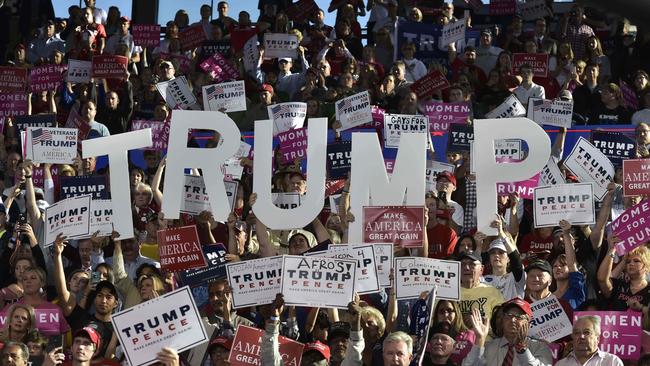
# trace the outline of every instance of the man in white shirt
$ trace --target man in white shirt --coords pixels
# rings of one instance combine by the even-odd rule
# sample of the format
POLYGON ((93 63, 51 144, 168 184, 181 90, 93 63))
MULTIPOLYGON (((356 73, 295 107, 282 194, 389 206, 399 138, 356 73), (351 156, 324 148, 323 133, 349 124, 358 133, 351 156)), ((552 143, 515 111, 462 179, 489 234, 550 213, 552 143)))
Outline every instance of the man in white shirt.
POLYGON ((504 50, 492 45, 492 32, 488 29, 484 29, 481 33, 479 46, 476 49, 476 53, 477 55, 475 63, 478 66, 488 75, 491 70, 495 68, 498 58, 499 54, 504 50))
POLYGON ((414 57, 416 52, 416 47, 414 43, 409 42, 404 44, 401 49, 403 57, 402 60, 405 65, 405 77, 408 82, 414 82, 421 78, 427 74, 427 69, 423 62, 414 57))
POLYGON ((119 26, 118 31, 109 38, 108 38, 105 49, 105 53, 112 54, 116 54, 116 49, 119 44, 125 44, 128 48, 130 57, 132 62, 136 63, 140 61, 140 54, 142 51, 142 47, 135 45, 134 39, 129 31, 130 23, 130 19, 123 15, 119 20, 119 26))
POLYGON ((623 366, 622 360, 617 356, 607 352, 600 351, 598 347, 601 334, 600 322, 600 318, 596 316, 582 316, 574 322, 572 335, 573 339, 573 351, 566 357, 556 363, 557 366, 623 366))
POLYGON ((522 79, 521 83, 513 92, 516 97, 520 100, 524 107, 527 107, 529 98, 538 98, 545 99, 545 90, 543 86, 538 85, 533 82, 533 69, 529 64, 525 64, 520 66, 519 73, 522 79))
POLYGON ((452 219, 451 227, 460 233, 460 228, 463 224, 464 220, 464 211, 461 205, 451 199, 451 195, 456 189, 456 183, 457 185, 456 177, 451 173, 447 171, 444 171, 437 176, 436 187, 438 194, 438 199, 443 200, 450 211, 452 219))

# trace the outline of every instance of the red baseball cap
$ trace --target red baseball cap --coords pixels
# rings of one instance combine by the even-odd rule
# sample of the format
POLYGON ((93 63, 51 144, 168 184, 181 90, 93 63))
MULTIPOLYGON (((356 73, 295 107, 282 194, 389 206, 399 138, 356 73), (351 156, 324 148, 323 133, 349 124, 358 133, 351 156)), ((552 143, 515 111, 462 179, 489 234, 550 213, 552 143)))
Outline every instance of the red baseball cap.
POLYGON ((228 350, 232 349, 232 342, 229 338, 222 336, 218 336, 212 340, 208 348, 210 351, 213 347, 218 346, 220 346, 228 350))
POLYGON ((447 171, 442 171, 444 172, 439 173, 437 177, 437 180, 444 178, 448 180, 449 182, 455 186, 457 186, 457 184, 456 177, 451 172, 447 171))
POLYGON ((99 350, 101 342, 101 337, 98 332, 94 329, 88 326, 87 326, 75 332, 73 338, 80 337, 82 337, 90 339, 91 341, 95 346, 95 350, 99 350))
POLYGON ((274 91, 273 87, 269 84, 268 84, 264 83, 266 84, 262 84, 259 91, 262 92, 262 91, 266 91, 272 94, 274 93, 274 91))
POLYGON ((319 341, 315 341, 317 342, 313 342, 305 344, 305 346, 303 350, 303 354, 308 352, 311 351, 315 351, 319 352, 329 363, 330 357, 330 347, 324 344, 319 341))
POLYGON ((532 319, 533 317, 533 313, 530 304, 526 301, 518 297, 515 297, 504 303, 502 307, 505 312, 506 308, 510 307, 515 306, 519 308, 523 311, 532 319))

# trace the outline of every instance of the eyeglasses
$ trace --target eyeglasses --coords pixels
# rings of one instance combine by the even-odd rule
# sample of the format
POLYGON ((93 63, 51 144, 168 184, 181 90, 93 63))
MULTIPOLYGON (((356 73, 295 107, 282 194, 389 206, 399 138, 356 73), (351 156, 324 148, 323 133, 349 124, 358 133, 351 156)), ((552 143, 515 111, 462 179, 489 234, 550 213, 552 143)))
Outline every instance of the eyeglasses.
POLYGON ((528 319, 528 316, 525 314, 517 314, 509 312, 503 314, 504 318, 505 319, 513 319, 519 321, 523 321, 528 319))

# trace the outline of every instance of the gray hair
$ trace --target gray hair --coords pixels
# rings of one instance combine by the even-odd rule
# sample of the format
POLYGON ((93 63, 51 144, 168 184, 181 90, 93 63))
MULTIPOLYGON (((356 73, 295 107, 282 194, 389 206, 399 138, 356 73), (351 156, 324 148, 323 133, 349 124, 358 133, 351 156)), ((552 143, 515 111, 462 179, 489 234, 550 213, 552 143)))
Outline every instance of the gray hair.
POLYGON ((601 321, 600 317, 593 315, 586 315, 584 316, 578 317, 574 323, 574 325, 580 321, 583 320, 589 321, 591 325, 594 332, 599 335, 601 334, 601 321))
POLYGON ((28 346, 24 343, 20 342, 15 342, 11 341, 7 343, 6 343, 2 350, 1 354, 4 355, 9 347, 19 347, 21 351, 21 356, 25 361, 26 363, 29 359, 29 350, 28 346))
POLYGON ((383 341, 384 348, 387 343, 392 343, 403 342, 406 344, 409 355, 413 355, 413 341, 410 335, 407 334, 407 333, 400 331, 390 333, 383 341))

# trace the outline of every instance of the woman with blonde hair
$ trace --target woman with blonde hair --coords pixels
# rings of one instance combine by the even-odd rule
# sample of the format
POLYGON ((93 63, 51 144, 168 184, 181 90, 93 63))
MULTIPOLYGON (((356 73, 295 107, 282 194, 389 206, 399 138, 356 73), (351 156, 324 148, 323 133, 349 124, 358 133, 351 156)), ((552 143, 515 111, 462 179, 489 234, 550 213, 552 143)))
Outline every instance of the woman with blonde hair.
POLYGON ((28 335, 33 328, 35 323, 35 315, 33 307, 25 304, 15 303, 8 310, 4 328, 0 332, 0 342, 4 343, 11 342, 17 342, 26 343, 28 335))

